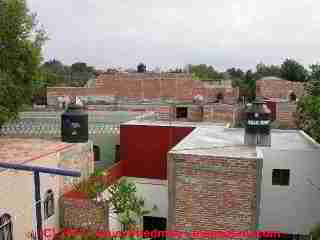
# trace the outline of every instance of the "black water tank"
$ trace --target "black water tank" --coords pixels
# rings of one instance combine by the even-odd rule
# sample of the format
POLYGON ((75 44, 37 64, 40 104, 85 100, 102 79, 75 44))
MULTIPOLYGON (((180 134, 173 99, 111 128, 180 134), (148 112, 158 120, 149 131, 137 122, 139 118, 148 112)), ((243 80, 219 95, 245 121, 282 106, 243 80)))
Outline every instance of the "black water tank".
POLYGON ((64 142, 74 143, 87 142, 88 140, 88 115, 80 106, 74 105, 70 105, 66 111, 62 114, 61 119, 61 140, 64 142))
POLYGON ((140 63, 137 67, 137 72, 140 73, 145 73, 146 71, 146 65, 142 63, 140 63))
POLYGON ((264 101, 259 100, 254 102, 253 102, 252 106, 247 109, 246 112, 246 132, 253 134, 270 134, 271 112, 266 105, 264 101))

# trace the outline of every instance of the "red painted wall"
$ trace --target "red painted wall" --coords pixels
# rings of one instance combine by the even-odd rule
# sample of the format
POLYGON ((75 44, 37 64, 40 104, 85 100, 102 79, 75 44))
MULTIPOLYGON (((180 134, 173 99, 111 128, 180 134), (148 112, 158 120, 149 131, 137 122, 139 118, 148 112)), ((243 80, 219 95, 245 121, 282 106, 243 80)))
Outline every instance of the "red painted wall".
POLYGON ((180 127, 158 126, 125 125, 120 125, 120 158, 123 163, 123 171, 125 176, 134 177, 138 177, 158 179, 167 179, 167 155, 168 151, 190 133, 195 128, 191 127, 180 127))

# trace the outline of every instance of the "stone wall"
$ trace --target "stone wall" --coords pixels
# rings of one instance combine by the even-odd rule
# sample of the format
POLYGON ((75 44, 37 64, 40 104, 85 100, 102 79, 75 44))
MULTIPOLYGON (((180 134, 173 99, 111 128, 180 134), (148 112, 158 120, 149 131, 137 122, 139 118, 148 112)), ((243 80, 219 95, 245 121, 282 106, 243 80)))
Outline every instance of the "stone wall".
POLYGON ((202 95, 206 101, 214 101, 220 92, 223 96, 223 101, 227 103, 233 103, 237 101, 239 93, 238 89, 227 85, 211 85, 198 80, 193 80, 191 74, 178 74, 168 73, 164 74, 150 73, 115 73, 111 74, 103 74, 98 77, 96 81, 96 88, 55 87, 51 87, 47 89, 47 99, 48 105, 57 105, 58 103, 57 97, 68 96, 78 96, 92 102, 96 97, 96 101, 105 102, 112 102, 119 101, 128 102, 165 100, 186 101, 191 101, 195 95, 202 95))
POLYGON ((270 78, 272 79, 265 78, 258 80, 256 83, 256 95, 260 97, 273 98, 283 98, 288 99, 292 91, 298 98, 302 96, 304 92, 304 88, 303 83, 299 82, 295 82, 289 81, 282 79, 278 79, 270 78))
POLYGON ((210 231, 217 230, 236 231, 255 230, 257 221, 256 191, 257 171, 257 159, 252 159, 204 156, 169 153, 168 158, 169 211, 168 226, 169 230, 188 231, 210 231))
POLYGON ((90 230, 94 231, 95 230, 105 231, 109 230, 108 227, 108 217, 109 213, 108 204, 104 204, 101 202, 96 202, 90 199, 86 198, 81 198, 75 194, 72 197, 70 193, 68 196, 64 196, 61 200, 60 207, 61 205, 61 225, 66 228, 78 228, 90 230))

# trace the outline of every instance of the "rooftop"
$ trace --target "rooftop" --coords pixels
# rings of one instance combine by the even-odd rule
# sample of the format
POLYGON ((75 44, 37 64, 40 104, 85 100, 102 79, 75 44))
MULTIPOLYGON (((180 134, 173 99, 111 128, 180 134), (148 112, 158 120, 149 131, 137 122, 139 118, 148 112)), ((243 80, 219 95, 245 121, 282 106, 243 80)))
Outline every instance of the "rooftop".
POLYGON ((40 158, 47 155, 60 151, 73 145, 72 143, 65 143, 58 141, 52 141, 40 139, 11 138, 0 137, 0 162, 18 164, 26 163, 40 158))
MULTIPOLYGON (((211 126, 200 126, 196 129, 173 148, 170 152, 175 153, 202 155, 208 155, 232 157, 251 158, 257 158, 256 146, 252 146, 244 145, 244 129, 238 128, 227 128, 217 125, 213 125, 211 126)), ((313 142, 311 138, 303 132, 298 130, 271 130, 271 149, 280 150, 314 150, 319 149, 319 145, 317 143, 313 142)))
POLYGON ((218 126, 222 127, 226 124, 222 123, 204 122, 193 122, 173 121, 160 121, 154 120, 150 119, 152 120, 132 120, 122 124, 120 125, 128 125, 147 126, 162 126, 166 127, 170 126, 177 127, 200 127, 198 126, 205 127, 218 126))

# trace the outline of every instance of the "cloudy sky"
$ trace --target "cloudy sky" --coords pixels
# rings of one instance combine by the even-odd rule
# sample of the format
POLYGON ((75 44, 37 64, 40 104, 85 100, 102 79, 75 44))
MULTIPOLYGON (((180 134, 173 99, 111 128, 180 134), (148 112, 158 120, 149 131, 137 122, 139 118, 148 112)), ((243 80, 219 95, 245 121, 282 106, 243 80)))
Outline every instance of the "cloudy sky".
POLYGON ((148 70, 158 66, 163 69, 169 67, 182 66, 187 63, 198 64, 203 63, 212 65, 221 71, 229 67, 254 68, 257 63, 262 62, 269 64, 279 64, 287 57, 295 59, 306 65, 320 61, 320 1, 314 0, 225 0, 221 1, 211 0, 113 0, 27 0, 30 9, 38 14, 38 19, 49 34, 50 39, 44 49, 45 60, 55 58, 66 64, 71 64, 77 61, 83 61, 90 65, 104 69, 108 67, 135 67, 141 61, 147 64, 148 70))

